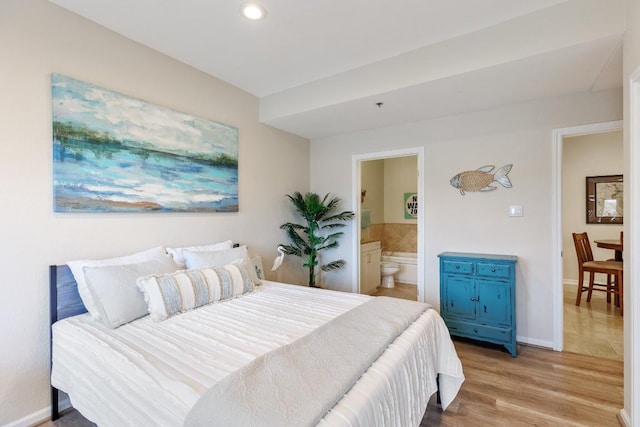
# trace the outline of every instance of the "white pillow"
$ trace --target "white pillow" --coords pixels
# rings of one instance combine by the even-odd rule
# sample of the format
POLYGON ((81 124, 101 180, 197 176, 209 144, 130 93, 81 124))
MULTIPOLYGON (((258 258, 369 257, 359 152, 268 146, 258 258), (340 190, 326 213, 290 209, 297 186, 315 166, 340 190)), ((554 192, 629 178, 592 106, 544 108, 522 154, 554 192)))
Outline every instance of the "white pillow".
POLYGON ((171 255, 176 263, 182 267, 184 267, 184 260, 183 251, 187 250, 190 251, 201 251, 224 250, 233 248, 233 243, 230 239, 226 241, 220 242, 212 244, 200 246, 194 246, 178 248, 166 248, 167 252, 171 255))
POLYGON ((85 266, 83 269, 88 288, 99 312, 101 322, 107 327, 115 328, 136 319, 147 315, 147 305, 143 294, 139 289, 136 282, 138 278, 154 274, 170 273, 178 270, 177 265, 170 256, 166 255, 164 260, 154 260, 133 264, 102 266, 85 266))
POLYGON ((252 256, 251 259, 254 269, 258 278, 261 280, 265 279, 263 269, 262 260, 260 256, 252 256))
POLYGON ((95 266, 118 265, 128 264, 152 260, 156 259, 161 260, 167 257, 165 248, 161 246, 160 246, 125 256, 107 259, 92 259, 78 260, 67 262, 67 264, 70 268, 77 284, 79 294, 87 310, 95 320, 99 320, 100 316, 99 312, 91 294, 88 289, 83 270, 84 266, 95 266))
POLYGON ((169 274, 142 277, 137 280, 138 287, 144 293, 151 319, 155 321, 162 321, 174 315, 215 302, 234 298, 253 291, 254 285, 247 270, 241 261, 220 267, 191 270, 182 270, 169 274))
POLYGON ((195 251, 187 250, 183 251, 186 269, 194 269, 206 267, 210 267, 223 266, 239 260, 243 260, 251 276, 252 281, 257 285, 262 284, 258 276, 254 265, 248 252, 247 245, 237 247, 225 250, 205 251, 195 251))

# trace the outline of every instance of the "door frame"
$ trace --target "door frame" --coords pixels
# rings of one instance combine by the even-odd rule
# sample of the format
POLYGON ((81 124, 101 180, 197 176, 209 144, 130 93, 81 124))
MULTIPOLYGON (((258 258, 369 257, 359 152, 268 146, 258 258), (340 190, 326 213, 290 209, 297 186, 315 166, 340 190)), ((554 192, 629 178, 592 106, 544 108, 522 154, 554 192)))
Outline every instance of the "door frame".
POLYGON ((352 210, 356 215, 356 225, 353 229, 352 242, 352 259, 357 260, 357 266, 353 269, 352 288, 352 292, 359 293, 360 283, 360 254, 361 224, 360 212, 361 210, 360 196, 361 192, 361 162, 365 161, 386 159, 411 156, 417 156, 417 190, 419 205, 417 223, 417 271, 418 275, 417 282, 418 301, 423 302, 425 293, 424 284, 425 280, 424 245, 425 226, 424 215, 424 147, 414 147, 405 149, 361 154, 352 156, 352 199, 353 203, 352 210))
POLYGON ((563 161, 562 154, 564 138, 584 135, 619 131, 623 131, 623 121, 611 121, 557 129, 553 129, 553 161, 552 170, 553 174, 552 209, 555 217, 552 221, 552 240, 554 244, 552 251, 552 270, 554 279, 553 294, 553 350, 562 352, 564 343, 563 336, 564 325, 563 306, 563 267, 562 254, 563 242, 562 217, 562 171, 563 161))
POLYGON ((625 150, 628 158, 625 168, 625 201, 624 214, 629 220, 624 222, 625 250, 623 254, 624 262, 629 267, 624 269, 625 296, 624 337, 624 384, 625 406, 619 413, 625 425, 630 426, 640 422, 640 404, 638 403, 640 396, 640 315, 637 311, 640 307, 640 292, 636 287, 640 281, 638 265, 640 265, 640 251, 636 249, 640 246, 640 231, 636 225, 636 220, 640 220, 640 174, 635 166, 640 164, 640 95, 640 67, 629 76, 629 106, 627 114, 628 122, 625 150))

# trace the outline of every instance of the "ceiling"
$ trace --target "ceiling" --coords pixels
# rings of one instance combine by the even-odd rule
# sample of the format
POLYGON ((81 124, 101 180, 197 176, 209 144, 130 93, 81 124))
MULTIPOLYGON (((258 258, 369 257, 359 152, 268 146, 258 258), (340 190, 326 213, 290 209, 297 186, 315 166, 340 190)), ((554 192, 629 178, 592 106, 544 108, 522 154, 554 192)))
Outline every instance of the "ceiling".
POLYGON ((253 94, 260 99, 260 120, 269 125, 312 139, 372 128, 429 119, 548 97, 622 87, 622 38, 624 30, 624 0, 325 0, 319 1, 257 0, 267 11, 266 20, 248 21, 239 14, 243 0, 92 0, 49 0, 56 4, 140 43, 253 94))

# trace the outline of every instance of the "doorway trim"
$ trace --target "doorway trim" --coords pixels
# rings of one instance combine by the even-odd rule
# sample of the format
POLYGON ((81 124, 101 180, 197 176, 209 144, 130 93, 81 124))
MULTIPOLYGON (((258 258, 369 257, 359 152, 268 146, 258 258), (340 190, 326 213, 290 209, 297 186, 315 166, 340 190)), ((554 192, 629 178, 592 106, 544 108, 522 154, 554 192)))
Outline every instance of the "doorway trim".
POLYGON ((624 273, 625 292, 624 341, 624 390, 625 398, 624 407, 620 412, 620 416, 626 426, 635 425, 640 419, 640 405, 638 401, 640 394, 640 328, 638 324, 640 317, 636 310, 640 308, 640 293, 636 287, 640 280, 637 266, 640 261, 640 233, 636 220, 640 220, 639 208, 640 198, 640 176, 635 165, 640 164, 640 119, 638 115, 640 111, 640 67, 629 76, 629 107, 627 115, 628 121, 627 151, 628 161, 625 167, 625 182, 629 182, 628 187, 625 183, 625 203, 624 214, 631 219, 625 222, 624 227, 625 239, 628 249, 623 253, 624 261, 630 268, 625 268, 624 273))
POLYGON ((552 273, 554 278, 553 295, 553 350, 562 352, 564 343, 563 338, 563 271, 562 250, 563 246, 562 213, 562 154, 564 138, 584 135, 618 131, 623 131, 623 121, 611 121, 557 129, 553 129, 553 139, 552 182, 554 183, 552 191, 552 211, 556 217, 552 219, 552 242, 554 242, 552 250, 552 273))
POLYGON ((352 292, 359 293, 360 267, 360 254, 361 224, 360 212, 361 177, 361 162, 366 161, 412 156, 417 156, 417 189, 419 205, 417 223, 417 264, 418 282, 417 287, 418 297, 418 301, 423 302, 425 293, 424 284, 425 280, 424 263, 424 237, 425 233, 424 210, 424 147, 411 148, 380 152, 360 154, 352 156, 352 196, 353 206, 352 210, 356 213, 356 225, 353 230, 352 241, 352 259, 357 260, 356 268, 353 269, 352 286, 352 292))

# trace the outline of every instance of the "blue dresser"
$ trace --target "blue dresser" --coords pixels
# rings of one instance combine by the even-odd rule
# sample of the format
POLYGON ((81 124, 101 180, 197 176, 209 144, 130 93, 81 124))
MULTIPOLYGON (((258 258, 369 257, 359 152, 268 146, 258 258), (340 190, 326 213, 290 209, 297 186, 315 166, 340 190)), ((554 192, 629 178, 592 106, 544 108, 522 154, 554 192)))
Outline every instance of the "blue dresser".
POLYGON ((447 252, 438 255, 440 262, 440 287, 441 315, 448 327, 451 335, 460 336, 504 345, 514 358, 517 354, 516 343, 515 298, 515 267, 517 260, 516 256, 447 252))

